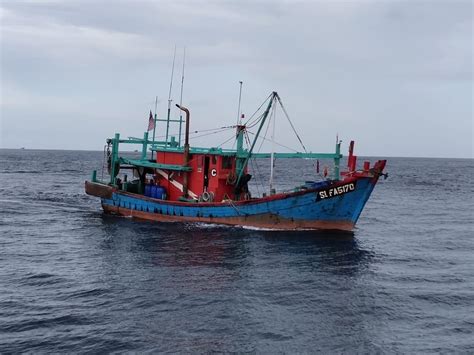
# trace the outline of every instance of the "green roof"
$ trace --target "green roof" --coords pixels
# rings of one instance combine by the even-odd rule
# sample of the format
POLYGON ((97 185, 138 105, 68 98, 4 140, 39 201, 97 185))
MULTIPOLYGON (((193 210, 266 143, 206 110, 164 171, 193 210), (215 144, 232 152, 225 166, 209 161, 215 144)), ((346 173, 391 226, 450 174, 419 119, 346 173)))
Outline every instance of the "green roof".
POLYGON ((164 164, 152 162, 148 160, 129 159, 121 157, 120 160, 122 163, 140 167, 145 167, 157 169, 162 169, 176 171, 191 171, 192 169, 191 167, 181 166, 183 165, 164 164))

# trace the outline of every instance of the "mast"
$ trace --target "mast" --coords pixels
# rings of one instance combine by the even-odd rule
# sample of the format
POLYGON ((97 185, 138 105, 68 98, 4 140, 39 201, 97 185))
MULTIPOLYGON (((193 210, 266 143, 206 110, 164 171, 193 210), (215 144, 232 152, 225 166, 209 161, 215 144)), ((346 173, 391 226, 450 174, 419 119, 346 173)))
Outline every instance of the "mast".
POLYGON ((166 143, 166 147, 168 142, 169 128, 170 117, 171 105, 171 96, 173 80, 175 63, 176 55, 176 46, 175 44, 174 52, 172 68, 170 84, 168 102, 167 120, 166 135, 165 141, 166 143))
MULTIPOLYGON (((186 47, 184 47, 183 50, 183 60, 182 71, 181 84, 180 97, 180 101, 179 105, 182 106, 183 93, 184 81, 185 63, 186 51, 186 47)), ((179 146, 181 146, 181 140, 182 124, 183 120, 182 119, 182 111, 180 110, 179 126, 178 145, 179 146)))
POLYGON ((241 119, 240 114, 241 106, 241 102, 242 86, 243 82, 241 81, 239 81, 240 86, 239 93, 238 107, 237 118, 237 125, 240 125, 241 119))
POLYGON ((275 152, 275 136, 276 116, 276 106, 273 106, 273 111, 272 126, 273 124, 272 130, 272 134, 271 139, 272 143, 271 156, 270 177, 269 186, 270 191, 269 191, 271 196, 274 192, 273 185, 274 172, 275 158, 274 154, 275 152))
POLYGON ((273 102, 277 96, 277 92, 273 92, 270 99, 267 107, 263 115, 263 117, 256 134, 251 146, 246 156, 245 157, 240 169, 238 173, 238 176, 236 181, 236 185, 238 185, 243 175, 243 173, 245 169, 252 154, 253 150, 258 138, 261 131, 265 123, 273 103, 273 102))

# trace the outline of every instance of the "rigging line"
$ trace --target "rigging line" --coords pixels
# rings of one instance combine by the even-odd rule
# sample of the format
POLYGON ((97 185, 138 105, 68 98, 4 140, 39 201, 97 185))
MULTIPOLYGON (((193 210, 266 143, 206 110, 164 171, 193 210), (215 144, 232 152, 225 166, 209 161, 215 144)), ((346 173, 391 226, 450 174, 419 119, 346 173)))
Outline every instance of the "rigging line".
MULTIPOLYGON (((195 134, 205 132, 218 131, 222 131, 228 129, 235 128, 235 126, 228 126, 224 127, 216 128, 212 129, 198 130, 190 132, 188 133, 191 134, 195 134)), ((160 136, 155 137, 157 138, 162 138, 166 136, 164 135, 160 136)), ((185 133, 181 133, 181 136, 185 135, 185 133)), ((175 135, 177 134, 176 132, 175 135)))
POLYGON ((307 153, 307 150, 303 143, 294 126, 291 120, 290 119, 288 114, 285 108, 279 95, 276 95, 278 101, 284 113, 292 128, 294 132, 302 146, 305 152, 307 153))
POLYGON ((219 133, 221 133, 224 131, 222 130, 220 131, 207 133, 202 135, 191 137, 190 138, 194 139, 202 137, 211 135, 219 133))
POLYGON ((252 128, 256 126, 256 125, 260 123, 260 122, 263 118, 264 117, 264 113, 262 113, 256 120, 247 126, 245 127, 250 128, 252 128))
MULTIPOLYGON (((259 167, 257 163, 256 159, 251 159, 249 160, 253 170, 254 168, 254 163, 255 165, 255 170, 257 173, 257 175, 255 179, 258 196, 260 196, 260 192, 259 185, 261 185, 262 189, 263 190, 264 190, 264 186, 261 178, 262 176, 260 172, 259 167)), ((250 147, 251 143, 250 138, 246 130, 244 136, 246 140, 248 147, 250 147)))
POLYGON ((260 167, 258 164, 256 159, 251 159, 250 162, 252 166, 253 169, 255 165, 255 170, 257 174, 256 182, 257 190, 258 194, 260 194, 260 186, 263 192, 264 190, 265 192, 265 186, 263 182, 263 176, 261 172, 260 167))
MULTIPOLYGON (((225 129, 221 129, 221 130, 213 132, 211 132, 204 134, 196 136, 193 136, 189 138, 192 139, 202 137, 213 134, 221 133, 226 130, 225 129)), ((201 131, 194 131, 196 132, 192 132, 189 134, 194 134, 199 132, 201 131)), ((155 138, 162 138, 167 136, 159 136, 155 138)), ((184 135, 184 133, 181 134, 184 135)))
POLYGON ((222 143, 217 146, 217 147, 221 147, 222 146, 231 140, 235 138, 234 133, 230 138, 226 140, 222 143))
MULTIPOLYGON (((267 124, 266 130, 260 145, 259 150, 258 148, 257 153, 259 153, 262 147, 270 126, 271 121, 272 117, 272 114, 270 114, 269 117, 267 124)), ((274 107, 273 105, 272 110, 274 110, 275 106, 274 107)))
MULTIPOLYGON (((279 143, 275 141, 275 144, 287 149, 288 149, 294 152, 298 153, 299 151, 285 145, 279 143)), ((272 141, 267 138, 261 138, 267 141, 272 141)), ((255 135, 255 133, 249 131, 250 134, 255 135)))
MULTIPOLYGON (((305 152, 306 154, 307 152, 307 150, 302 141, 302 140, 298 134, 285 108, 281 99, 278 94, 276 96, 279 103, 283 111, 293 130, 305 152)), ((314 169, 316 169, 315 163, 313 158, 311 161, 314 169)))
POLYGON ((264 105, 273 94, 272 92, 264 101, 259 107, 250 117, 245 123, 244 125, 247 125, 249 122, 255 115, 264 105))
POLYGON ((198 130, 191 132, 190 133, 190 134, 206 132, 216 131, 230 129, 236 128, 236 126, 234 125, 230 126, 225 126, 217 128, 210 129, 198 130))
MULTIPOLYGON (((229 202, 231 206, 235 209, 238 214, 241 215, 242 213, 235 205, 232 201, 232 200, 227 201, 229 202)), ((249 214, 245 213, 243 213, 247 216, 249 214)))
POLYGON ((245 136, 244 136, 246 139, 247 148, 251 146, 250 136, 249 138, 248 133, 248 132, 249 131, 245 130, 245 136))
MULTIPOLYGON (((250 123, 255 116, 262 108, 266 103, 267 105, 268 99, 269 99, 271 95, 270 96, 265 99, 265 100, 257 109, 249 118, 244 124, 245 125, 253 124, 255 122, 250 123)), ((256 119, 259 120, 259 118, 256 119)))
MULTIPOLYGON (((261 183, 260 179, 256 179, 256 184, 255 184, 257 191, 258 196, 260 196, 260 190, 259 186, 261 183)), ((260 174, 257 168, 254 168, 253 161, 253 159, 251 159, 250 162, 251 168, 256 171, 259 176, 260 174)))
MULTIPOLYGON (((236 144, 237 140, 238 139, 234 139, 234 141, 232 145, 232 148, 231 149, 233 150, 236 144)), ((235 134, 234 133, 233 138, 235 138, 235 134)))

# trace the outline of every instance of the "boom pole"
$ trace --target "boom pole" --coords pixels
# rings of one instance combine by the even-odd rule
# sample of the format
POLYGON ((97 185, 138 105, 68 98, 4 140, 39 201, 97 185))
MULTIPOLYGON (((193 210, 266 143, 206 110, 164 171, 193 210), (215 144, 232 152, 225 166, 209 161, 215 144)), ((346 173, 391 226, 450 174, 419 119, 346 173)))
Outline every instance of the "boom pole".
POLYGON ((265 123, 268 116, 274 100, 277 95, 278 95, 277 92, 273 92, 270 99, 267 107, 263 115, 263 117, 256 134, 251 146, 244 161, 240 170, 236 181, 236 185, 238 185, 242 177, 244 171, 252 154, 253 150, 258 138, 261 131, 265 123))

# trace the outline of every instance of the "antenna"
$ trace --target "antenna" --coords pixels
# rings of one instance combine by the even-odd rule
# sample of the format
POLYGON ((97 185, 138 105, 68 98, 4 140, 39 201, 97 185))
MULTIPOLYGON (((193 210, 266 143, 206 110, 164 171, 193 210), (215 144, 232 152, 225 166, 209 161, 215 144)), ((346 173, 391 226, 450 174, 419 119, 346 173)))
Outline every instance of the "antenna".
MULTIPOLYGON (((184 83, 185 63, 186 51, 186 47, 184 47, 183 50, 183 55, 182 74, 181 81, 180 100, 180 106, 182 106, 183 92, 184 83)), ((182 119, 182 112, 180 109, 179 127, 178 144, 180 147, 181 143, 181 138, 182 124, 183 120, 182 119)))
POLYGON ((175 63, 176 55, 176 46, 175 44, 174 51, 173 61, 171 75, 169 92, 168 103, 167 122, 166 135, 166 140, 165 138, 166 146, 168 141, 169 127, 170 118, 171 102, 171 96, 173 80, 175 63))
POLYGON ((237 118, 237 125, 240 125, 241 121, 240 113, 241 107, 241 102, 242 86, 243 82, 241 81, 239 81, 240 86, 239 93, 238 109, 237 118))

